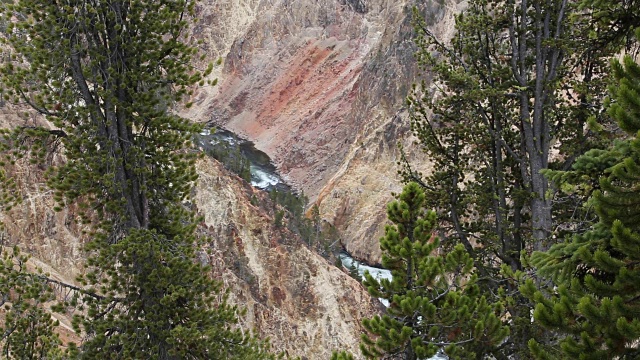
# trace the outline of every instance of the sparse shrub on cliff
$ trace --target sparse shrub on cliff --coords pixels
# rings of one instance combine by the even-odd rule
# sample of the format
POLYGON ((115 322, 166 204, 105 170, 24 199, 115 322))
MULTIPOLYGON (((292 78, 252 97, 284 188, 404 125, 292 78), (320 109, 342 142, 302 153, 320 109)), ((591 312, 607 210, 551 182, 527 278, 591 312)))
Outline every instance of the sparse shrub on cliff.
POLYGON ((236 174, 246 181, 251 183, 251 178, 250 161, 247 157, 243 155, 241 149, 238 147, 234 147, 222 141, 206 149, 206 154, 214 158, 222 163, 226 169, 236 174))
POLYGON ((252 194, 250 198, 250 201, 251 205, 256 206, 260 205, 259 204, 259 201, 255 194, 252 194))
POLYGON ((335 246, 339 241, 339 235, 335 227, 321 220, 318 206, 314 204, 309 211, 309 217, 304 213, 308 203, 308 198, 303 194, 297 194, 293 192, 277 190, 276 188, 269 190, 269 195, 274 207, 274 225, 279 228, 286 225, 289 230, 294 233, 299 235, 301 240, 311 249, 330 261, 336 257, 339 250, 335 246), (282 210, 286 209, 286 213, 282 210), (285 216, 288 212, 289 216, 285 216))
POLYGON ((351 277, 359 282, 363 281, 362 280, 361 276, 360 276, 358 267, 354 260, 348 270, 349 272, 349 276, 351 276, 351 277))
POLYGON ((339 353, 338 352, 334 352, 332 355, 331 360, 354 360, 354 356, 344 351, 339 353))
POLYGON ((308 201, 307 197, 303 193, 299 195, 293 192, 279 190, 275 188, 269 190, 269 196, 274 207, 274 222, 278 228, 284 226, 283 219, 286 211, 289 215, 287 218, 287 225, 289 230, 300 235, 305 243, 309 243, 309 237, 311 233, 311 228, 308 220, 304 215, 304 211, 307 205, 308 201))
POLYGON ((306 207, 308 203, 308 198, 303 194, 297 194, 293 192, 286 191, 282 191, 275 189, 269 191, 270 198, 275 205, 280 205, 284 207, 291 214, 293 219, 300 220, 304 217, 304 212, 306 207))
POLYGON ((274 224, 276 228, 281 228, 283 225, 283 220, 285 212, 282 210, 276 210, 274 217, 274 224))
POLYGON ((233 260, 233 268, 234 272, 239 278, 243 280, 252 288, 258 287, 257 280, 255 274, 251 270, 248 263, 248 258, 242 254, 238 255, 237 254, 237 258, 233 260))
POLYGON ((359 13, 363 14, 367 12, 367 8, 366 4, 364 0, 341 0, 342 4, 344 4, 348 5, 351 10, 356 12, 359 13))

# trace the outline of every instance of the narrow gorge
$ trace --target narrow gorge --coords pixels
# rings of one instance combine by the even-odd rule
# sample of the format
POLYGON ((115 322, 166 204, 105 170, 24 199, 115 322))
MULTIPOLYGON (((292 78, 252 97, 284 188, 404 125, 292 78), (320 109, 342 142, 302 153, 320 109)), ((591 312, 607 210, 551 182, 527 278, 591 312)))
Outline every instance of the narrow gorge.
POLYGON ((434 34, 445 41, 452 36, 454 15, 465 7, 466 1, 429 1, 425 2, 373 0, 364 2, 351 0, 283 1, 235 0, 224 4, 213 1, 202 1, 198 8, 201 19, 191 36, 201 41, 210 58, 222 60, 212 76, 218 80, 218 86, 197 88, 193 98, 194 106, 183 114, 200 122, 212 122, 254 142, 256 147, 269 155, 286 181, 309 197, 310 203, 318 205, 321 217, 336 227, 347 250, 358 258, 374 264, 380 261, 379 238, 382 234, 386 203, 392 199, 391 193, 401 190, 396 163, 399 159, 397 143, 401 142, 420 171, 429 171, 429 163, 414 146, 410 131, 405 99, 417 75, 413 45, 412 7, 417 6, 428 21, 434 34))
POLYGON ((7 0, 0 6, 0 357, 4 359, 314 360, 417 359, 640 359, 640 113, 640 0, 54 0, 7 0))

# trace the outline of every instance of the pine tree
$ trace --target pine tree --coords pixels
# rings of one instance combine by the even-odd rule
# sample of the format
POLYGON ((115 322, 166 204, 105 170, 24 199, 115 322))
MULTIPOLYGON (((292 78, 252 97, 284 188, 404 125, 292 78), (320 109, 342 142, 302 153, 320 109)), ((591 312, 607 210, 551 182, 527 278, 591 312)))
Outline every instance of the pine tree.
POLYGON ((502 310, 500 304, 489 304, 486 298, 480 294, 472 259, 461 244, 445 255, 437 255, 439 240, 433 237, 436 215, 425 208, 425 194, 417 183, 408 183, 396 201, 390 203, 387 210, 388 218, 394 224, 385 226, 385 235, 380 242, 382 253, 382 265, 393 273, 392 280, 383 279, 379 281, 366 272, 364 282, 372 296, 388 300, 390 304, 386 314, 362 321, 368 333, 364 335, 361 349, 367 358, 399 357, 410 360, 432 356, 442 347, 446 347, 447 354, 454 359, 482 358, 493 353, 508 334, 508 329, 498 317, 502 310))
POLYGON ((613 72, 617 81, 610 91, 612 101, 608 113, 629 136, 626 140, 618 141, 610 149, 587 152, 575 165, 573 175, 599 170, 599 183, 590 200, 586 205, 594 208, 598 218, 589 231, 573 236, 563 243, 554 246, 547 252, 532 255, 532 263, 537 266, 540 274, 553 280, 557 286, 545 291, 536 291, 533 282, 529 281, 523 287, 523 291, 537 302, 534 314, 535 320, 558 335, 559 340, 556 346, 545 346, 532 339, 529 344, 534 355, 541 359, 561 358, 598 359, 612 358, 633 359, 640 357, 640 350, 637 345, 640 334, 640 66, 627 56, 623 65, 614 60, 613 72))
POLYGON ((356 265, 355 261, 352 261, 352 262, 348 269, 349 275, 350 276, 354 279, 360 282, 362 279, 359 272, 358 268, 356 265))
POLYGON ((408 100, 412 130, 432 163, 434 171, 424 177, 412 170, 408 161, 402 160, 404 181, 418 181, 427 192, 427 206, 436 210, 443 247, 450 249, 461 243, 470 255, 483 281, 481 290, 494 301, 502 301, 512 321, 511 334, 503 350, 504 356, 516 356, 525 349, 528 339, 537 334, 530 321, 530 301, 519 294, 516 280, 526 268, 526 256, 535 250, 543 250, 564 234, 575 230, 575 214, 586 215, 580 206, 586 194, 567 196, 557 190, 545 175, 546 169, 569 169, 577 157, 592 148, 601 146, 610 139, 596 137, 586 124, 592 119, 604 124, 600 110, 607 84, 608 57, 622 46, 619 42, 604 47, 597 45, 606 29, 593 26, 593 5, 564 0, 538 1, 514 0, 470 0, 465 10, 456 18, 455 35, 449 45, 436 38, 421 15, 420 8, 416 9, 417 60, 424 73, 424 82, 415 88, 408 100))
MULTIPOLYGON (((23 150, 41 159, 47 147, 20 149, 24 139, 33 139, 34 144, 55 139, 62 142, 66 163, 47 169, 48 185, 53 189, 60 208, 74 203, 83 210, 82 221, 94 224, 90 241, 86 247, 89 256, 87 274, 80 279, 81 287, 58 283, 76 295, 57 307, 83 309, 74 319, 74 329, 83 335, 84 341, 77 347, 71 347, 67 356, 81 358, 143 359, 269 358, 266 345, 243 333, 236 325, 239 309, 228 304, 220 285, 207 276, 207 268, 196 260, 197 247, 204 242, 194 234, 199 219, 187 205, 196 176, 195 164, 198 154, 189 150, 192 137, 200 128, 173 113, 173 108, 190 93, 189 86, 202 81, 211 70, 198 71, 190 62, 197 49, 183 41, 188 22, 193 20, 195 2, 185 0, 135 1, 19 0, 12 4, 3 4, 2 19, 9 25, 3 42, 17 53, 16 58, 0 67, 0 77, 7 99, 27 104, 51 123, 55 129, 22 127, 5 137, 4 143, 14 155, 23 150)), ((24 291, 31 297, 28 303, 37 304, 39 297, 33 295, 32 286, 46 286, 48 280, 25 285, 6 283, 16 271, 8 271, 2 281, 13 291, 24 291)), ((18 340, 31 335, 15 330, 5 341, 8 349, 18 340)), ((51 339, 49 322, 44 320, 44 339, 51 339)), ((19 352, 12 350, 11 357, 22 358, 19 352)), ((14 269, 7 259, 4 269, 14 269)))
POLYGON ((620 46, 629 47, 635 40, 634 33, 635 29, 640 23, 640 2, 637 0, 581 0, 580 7, 591 19, 593 25, 591 34, 595 39, 593 45, 597 47, 608 47, 619 48, 620 46), (598 31, 594 30, 596 27, 598 31))
POLYGON ((0 340, 2 357, 9 359, 62 359, 62 352, 61 348, 62 342, 54 329, 59 325, 52 317, 46 304, 55 300, 55 294, 46 276, 40 271, 31 274, 26 271, 28 256, 22 255, 16 246, 11 250, 2 251, 2 257, 0 261, 0 291, 1 301, 0 306, 4 307, 4 322, 0 330, 1 335, 0 340))
POLYGON ((456 33, 450 44, 444 44, 432 34, 419 9, 415 10, 417 59, 427 78, 433 80, 416 86, 408 101, 411 114, 411 126, 423 149, 434 163, 434 172, 425 178, 414 172, 405 160, 403 174, 406 181, 419 181, 428 194, 428 205, 438 211, 445 243, 462 243, 473 257, 480 271, 495 272, 495 256, 515 270, 522 269, 520 255, 523 249, 542 249, 548 245, 553 226, 552 211, 554 190, 542 172, 548 168, 568 168, 576 157, 599 143, 585 129, 589 117, 596 116, 606 85, 603 74, 607 71, 607 58, 615 50, 608 48, 595 50, 589 34, 592 19, 582 15, 575 2, 560 0, 542 2, 473 0, 456 19, 456 33), (555 141, 561 156, 550 156, 555 141))

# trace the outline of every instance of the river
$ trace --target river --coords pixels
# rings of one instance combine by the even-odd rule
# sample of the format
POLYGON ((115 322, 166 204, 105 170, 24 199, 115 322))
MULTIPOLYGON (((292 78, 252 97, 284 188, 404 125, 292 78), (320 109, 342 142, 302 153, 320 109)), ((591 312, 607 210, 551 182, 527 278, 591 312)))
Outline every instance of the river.
POLYGON ((365 271, 368 271, 374 278, 378 280, 385 279, 391 280, 392 278, 390 270, 385 269, 376 267, 369 266, 354 259, 346 251, 342 251, 339 255, 342 264, 346 269, 350 269, 353 265, 357 270, 359 275, 363 280, 365 271))
MULTIPOLYGON (((240 154, 249 161, 250 172, 251 176, 251 184, 258 188, 266 190, 276 189, 279 191, 291 191, 291 189, 277 172, 276 168, 267 154, 257 149, 252 142, 241 138, 232 132, 224 129, 216 129, 213 132, 210 128, 206 128, 198 135, 196 140, 203 149, 211 151, 215 150, 219 152, 223 149, 227 156, 232 156, 236 153, 240 154)), ((379 280, 383 278, 391 279, 391 275, 390 271, 385 269, 369 266, 353 259, 347 252, 343 251, 338 255, 345 269, 350 269, 352 265, 355 265, 361 278, 364 277, 364 272, 367 271, 373 275, 373 277, 379 280)))
MULTIPOLYGON (((369 272, 376 280, 386 279, 391 280, 392 276, 390 270, 369 266, 358 261, 352 258, 350 254, 345 251, 341 251, 339 255, 338 255, 343 267, 349 270, 354 266, 356 268, 361 282, 364 278, 365 272, 369 272)), ((389 307, 389 303, 387 299, 378 298, 385 307, 389 307)))
MULTIPOLYGON (((201 148, 208 150, 217 150, 224 149, 227 154, 233 154, 238 152, 249 161, 252 186, 266 190, 270 190, 274 188, 280 191, 291 191, 291 189, 277 172, 276 168, 267 154, 257 149, 253 142, 241 138, 232 132, 224 129, 216 129, 213 132, 210 128, 206 128, 198 135, 196 140, 201 148)), ((354 264, 362 278, 365 271, 369 271, 377 280, 384 278, 391 279, 391 274, 389 270, 369 266, 353 259, 347 252, 343 251, 338 255, 345 269, 350 269, 354 264)))

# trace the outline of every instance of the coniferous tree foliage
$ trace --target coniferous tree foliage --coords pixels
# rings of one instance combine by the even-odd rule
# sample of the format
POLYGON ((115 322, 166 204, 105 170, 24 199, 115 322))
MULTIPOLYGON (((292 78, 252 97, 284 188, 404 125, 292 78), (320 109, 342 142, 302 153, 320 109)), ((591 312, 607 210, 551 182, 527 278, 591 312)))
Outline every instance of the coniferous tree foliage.
POLYGON ((637 0, 583 0, 580 4, 580 9, 586 12, 591 19, 593 33, 591 34, 596 41, 591 44, 597 48, 613 47, 614 49, 621 46, 629 48, 636 40, 634 34, 634 30, 640 22, 640 2, 637 0))
POLYGON ((10 251, 3 251, 0 263, 0 293, 2 297, 0 305, 5 308, 4 317, 4 322, 0 328, 2 335, 0 339, 0 353, 3 358, 30 359, 61 359, 63 353, 60 347, 63 343, 55 332, 57 324, 45 307, 46 302, 55 301, 55 294, 46 277, 39 273, 31 274, 26 271, 28 257, 21 254, 18 248, 14 248, 10 251))
POLYGON ((433 163, 433 172, 427 176, 414 172, 406 159, 402 160, 404 180, 419 182, 427 193, 427 207, 435 209, 438 215, 438 230, 445 250, 461 244, 474 261, 481 279, 482 292, 505 304, 507 318, 512 318, 510 335, 503 349, 503 355, 524 357, 528 339, 541 334, 530 319, 531 302, 520 294, 518 283, 526 269, 526 256, 535 250, 543 250, 567 233, 588 227, 592 214, 581 206, 590 191, 568 195, 558 191, 545 173, 548 169, 569 169, 577 157, 590 149, 608 144, 611 139, 595 136, 588 123, 608 125, 600 112, 608 79, 607 58, 622 46, 621 42, 598 47, 606 33, 605 27, 594 27, 596 12, 594 3, 559 0, 546 1, 472 0, 456 20, 456 34, 448 45, 435 37, 416 8, 417 51, 416 58, 424 72, 425 81, 415 88, 408 100, 412 129, 423 149, 433 163))
POLYGON ((363 335, 362 352, 367 358, 422 359, 433 355, 441 348, 446 348, 447 355, 454 359, 479 359, 497 352, 509 331, 499 318, 502 309, 500 303, 490 304, 480 292, 477 275, 471 258, 462 245, 457 246, 447 254, 437 254, 439 240, 433 236, 436 214, 425 207, 425 194, 417 183, 408 183, 396 201, 389 204, 387 210, 388 218, 394 224, 385 226, 385 235, 380 241, 382 252, 382 265, 393 273, 393 280, 383 279, 379 281, 366 272, 364 283, 372 296, 389 300, 389 306, 386 314, 362 321, 367 333, 363 335))
POLYGON ((354 356, 344 351, 343 351, 339 353, 335 352, 332 355, 331 360, 354 360, 354 356))
POLYGON ((540 274, 553 280, 558 285, 545 291, 537 291, 533 282, 529 281, 523 287, 523 291, 536 301, 535 320, 556 334, 559 339, 558 344, 547 346, 531 340, 529 345, 534 355, 541 359, 604 359, 608 358, 633 359, 640 357, 640 350, 636 342, 640 339, 640 135, 640 66, 628 56, 624 58, 624 65, 613 61, 613 72, 617 80, 610 90, 612 102, 608 112, 629 136, 626 140, 619 141, 607 150, 596 150, 586 153, 576 164, 572 173, 585 174, 585 169, 600 171, 598 187, 587 204, 596 210, 598 221, 586 233, 573 236, 563 243, 553 246, 548 252, 534 253, 532 261, 540 274))
MULTIPOLYGON (((41 159, 46 147, 27 149, 17 148, 23 138, 41 139, 45 144, 55 139, 61 142, 66 162, 58 167, 50 167, 46 175, 60 207, 75 203, 83 212, 81 221, 94 223, 87 249, 89 256, 87 274, 80 279, 82 288, 60 283, 75 294, 61 303, 57 309, 79 308, 73 327, 85 340, 77 347, 71 347, 66 356, 81 358, 153 359, 270 358, 264 345, 234 327, 240 310, 228 304, 220 285, 207 277, 207 267, 196 260, 197 246, 203 243, 194 235, 198 217, 185 205, 197 177, 195 169, 196 153, 189 150, 192 135, 200 128, 172 113, 173 106, 189 95, 189 86, 202 81, 212 68, 199 71, 190 63, 197 50, 183 40, 188 21, 193 21, 194 0, 131 1, 20 0, 2 7, 2 18, 8 25, 3 42, 17 54, 0 68, 0 77, 7 99, 27 104, 53 124, 54 129, 21 127, 6 136, 3 143, 15 154, 24 149, 41 159)), ((48 284, 32 281, 1 289, 5 295, 22 290, 29 298, 24 311, 32 311, 42 299, 30 289, 48 284)), ((20 351, 11 345, 30 334, 15 330, 4 339, 7 358, 23 358, 20 351)), ((3 275, 21 278, 20 256, 5 260, 3 275)), ((47 341, 57 342, 50 334, 50 318, 38 315, 47 341)))
POLYGON ((523 249, 542 249, 547 246, 554 225, 551 217, 553 190, 541 170, 569 166, 575 157, 594 146, 586 127, 588 118, 596 114, 605 87, 604 74, 606 62, 604 52, 586 54, 585 46, 589 19, 578 17, 577 3, 564 0, 531 2, 526 1, 470 1, 467 9, 456 18, 456 35, 448 46, 432 35, 427 24, 416 9, 417 50, 416 57, 433 87, 424 82, 415 88, 408 100, 413 131, 434 164, 434 173, 424 179, 406 166, 403 173, 407 181, 419 180, 427 192, 429 205, 438 211, 445 243, 462 243, 482 270, 492 271, 504 262, 514 270, 522 269, 520 254, 523 249), (555 141, 561 155, 554 164, 551 154, 555 141))

